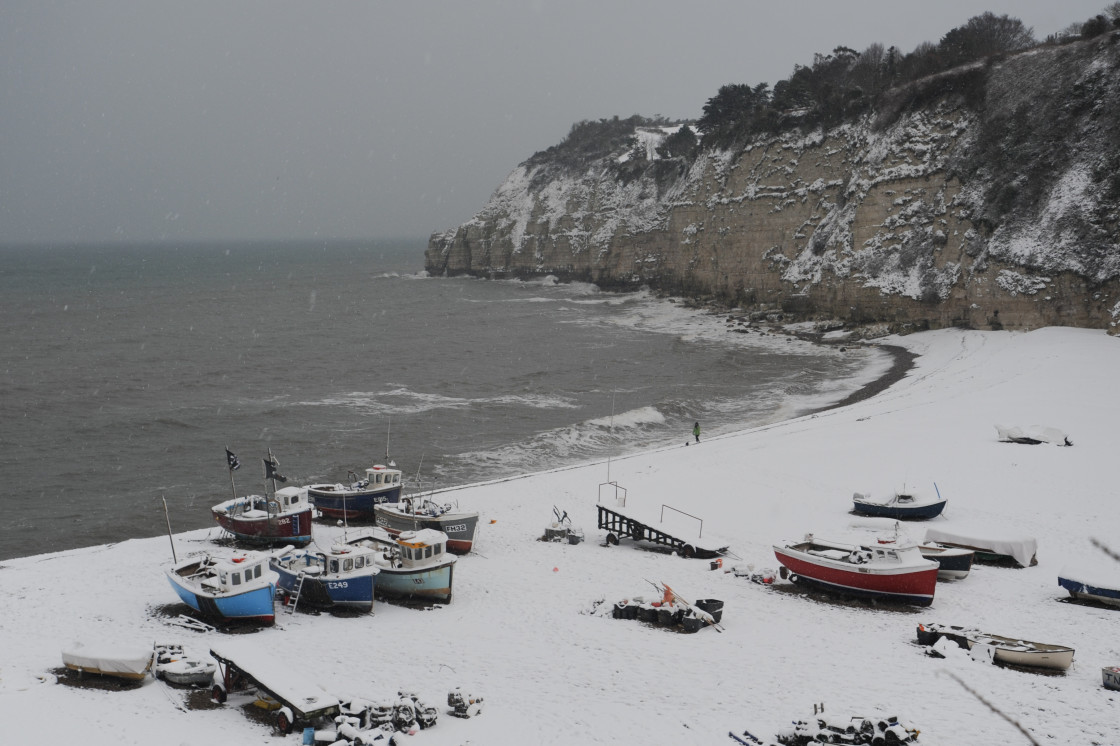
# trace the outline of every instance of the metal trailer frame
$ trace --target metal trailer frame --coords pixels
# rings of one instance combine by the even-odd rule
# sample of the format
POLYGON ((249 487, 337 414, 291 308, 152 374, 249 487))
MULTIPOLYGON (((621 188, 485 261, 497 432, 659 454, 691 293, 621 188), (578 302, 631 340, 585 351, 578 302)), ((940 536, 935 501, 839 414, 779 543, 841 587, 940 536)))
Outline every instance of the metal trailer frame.
MULTIPOLYGON (((608 531, 606 540, 609 545, 618 545, 619 539, 628 537, 638 541, 646 541, 672 548, 682 557, 689 558, 709 559, 726 554, 727 546, 716 550, 698 546, 661 530, 650 526, 620 512, 598 503, 597 527, 608 531)), ((662 515, 666 509, 677 510, 670 506, 662 506, 662 515)))
POLYGON ((280 703, 281 707, 277 712, 274 725, 281 734, 289 734, 295 725, 302 723, 312 725, 315 720, 337 716, 341 713, 339 701, 332 697, 322 700, 318 695, 300 699, 298 704, 295 697, 280 694, 275 687, 268 686, 257 677, 229 657, 218 653, 211 648, 210 654, 218 664, 218 671, 221 676, 222 684, 215 683, 212 688, 212 698, 219 703, 225 703, 228 691, 246 691, 254 688, 280 703), (303 709, 305 702, 316 702, 322 705, 311 709, 303 709))

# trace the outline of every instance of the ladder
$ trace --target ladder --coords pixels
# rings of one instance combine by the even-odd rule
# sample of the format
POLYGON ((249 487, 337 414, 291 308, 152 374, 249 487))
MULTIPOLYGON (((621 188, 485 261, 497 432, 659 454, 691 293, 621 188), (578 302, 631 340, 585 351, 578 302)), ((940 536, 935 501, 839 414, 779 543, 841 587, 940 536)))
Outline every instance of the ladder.
POLYGON ((290 615, 294 614, 298 605, 299 598, 302 591, 302 587, 306 578, 306 573, 300 573, 298 577, 299 581, 297 585, 294 595, 289 595, 286 604, 288 607, 288 612, 290 615))

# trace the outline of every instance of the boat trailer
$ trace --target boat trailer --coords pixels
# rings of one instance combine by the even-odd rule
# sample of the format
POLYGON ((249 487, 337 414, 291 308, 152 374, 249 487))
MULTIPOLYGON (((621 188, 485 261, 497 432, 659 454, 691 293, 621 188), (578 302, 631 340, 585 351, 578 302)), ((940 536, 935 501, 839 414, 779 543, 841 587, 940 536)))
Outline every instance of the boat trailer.
MULTIPOLYGON (((707 559, 721 556, 726 553, 728 547, 713 549, 697 545, 696 541, 682 539, 663 530, 642 522, 618 510, 598 504, 598 528, 608 531, 606 540, 609 545, 618 545, 620 539, 629 537, 636 541, 645 541, 669 547, 681 557, 707 559)), ((662 517, 666 509, 684 513, 670 506, 662 505, 662 517)), ((702 530, 702 521, 694 516, 688 516, 700 521, 702 530)))
POLYGON ((218 672, 221 682, 213 685, 211 698, 220 703, 225 703, 229 692, 256 689, 280 705, 276 712, 274 724, 281 734, 289 734, 297 724, 313 725, 315 721, 340 715, 340 702, 318 687, 292 687, 290 677, 285 677, 282 672, 269 672, 254 664, 255 673, 250 672, 243 664, 235 661, 228 655, 211 648, 210 654, 218 664, 218 672))

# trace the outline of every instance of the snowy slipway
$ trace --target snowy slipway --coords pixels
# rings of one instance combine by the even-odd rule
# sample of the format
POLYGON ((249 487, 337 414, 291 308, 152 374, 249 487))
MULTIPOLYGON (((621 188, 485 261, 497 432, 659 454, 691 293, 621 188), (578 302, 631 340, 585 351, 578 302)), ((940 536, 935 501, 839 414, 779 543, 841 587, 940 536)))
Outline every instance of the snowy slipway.
MULTIPOLYGON (((893 535, 894 522, 851 515, 851 494, 882 484, 932 486, 953 498, 935 525, 960 533, 996 523, 1009 534, 1036 538, 1038 565, 1021 569, 979 565, 962 581, 938 583, 933 606, 920 610, 823 601, 780 582, 769 588, 695 560, 604 543, 604 532, 592 529, 603 463, 464 489, 459 499, 482 513, 475 553, 460 558, 453 603, 428 611, 380 603, 372 616, 278 615, 277 624, 247 637, 169 627, 155 610, 176 601, 162 574, 171 559, 167 536, 6 561, 0 569, 0 640, 0 714, 10 743, 297 745, 299 734, 280 738, 235 707, 190 711, 182 693, 154 680, 128 692, 79 689, 53 683, 62 647, 75 638, 183 643, 194 650, 274 647, 286 653, 291 672, 339 697, 391 700, 402 687, 438 703, 456 686, 486 697, 486 712, 468 721, 442 716, 436 726, 409 739, 414 744, 727 744, 729 731, 771 735, 822 701, 831 715, 895 715, 919 730, 926 746, 1029 743, 1020 731, 965 689, 965 685, 1044 744, 1120 744, 1120 694, 1101 687, 1101 668, 1120 664, 1120 610, 1068 603, 1056 575, 1065 564, 1096 567, 1099 576, 1116 578, 1120 570, 1090 539, 1120 551, 1120 520, 1115 463, 1120 450, 1119 340, 1099 331, 1047 328, 1028 333, 940 331, 890 339, 921 355, 905 380, 861 403, 684 446, 614 460, 609 468, 635 509, 668 503, 710 522, 746 565, 775 567, 771 545, 809 533, 857 543, 893 535), (1076 648, 1076 662, 1064 676, 1040 676, 963 658, 931 659, 914 639, 921 622, 961 625, 1076 648), (597 603, 653 593, 647 581, 666 583, 687 599, 724 599, 723 628, 686 635, 590 613, 597 603), (993 423, 1045 421, 1069 434, 1074 447, 1000 443, 993 423), (536 541, 560 504, 588 534, 580 545, 536 541)), ((211 549, 209 530, 176 535, 178 556, 211 549)), ((335 527, 316 526, 317 542, 327 545, 335 527)))

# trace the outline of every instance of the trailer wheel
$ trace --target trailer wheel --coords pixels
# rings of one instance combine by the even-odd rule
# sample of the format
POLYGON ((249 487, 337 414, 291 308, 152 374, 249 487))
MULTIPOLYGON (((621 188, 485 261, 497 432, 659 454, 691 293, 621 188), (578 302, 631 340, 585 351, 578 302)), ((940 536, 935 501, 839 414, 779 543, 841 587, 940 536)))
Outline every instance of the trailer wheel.
POLYGON ((282 710, 276 715, 276 726, 280 733, 286 735, 291 733, 292 729, 292 724, 286 712, 282 710))
POLYGON ((685 558, 690 559, 695 556, 695 548, 690 544, 685 544, 681 550, 681 556, 685 558))
POLYGON ((613 533, 608 533, 606 537, 606 541, 608 545, 616 546, 619 545, 619 539, 617 535, 613 533))
POLYGON ((227 695, 226 690, 222 686, 215 684, 212 688, 211 696, 214 701, 224 704, 227 699, 227 695))

